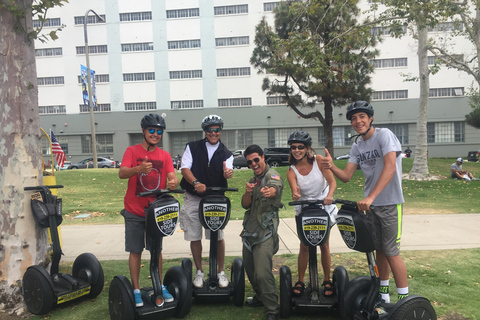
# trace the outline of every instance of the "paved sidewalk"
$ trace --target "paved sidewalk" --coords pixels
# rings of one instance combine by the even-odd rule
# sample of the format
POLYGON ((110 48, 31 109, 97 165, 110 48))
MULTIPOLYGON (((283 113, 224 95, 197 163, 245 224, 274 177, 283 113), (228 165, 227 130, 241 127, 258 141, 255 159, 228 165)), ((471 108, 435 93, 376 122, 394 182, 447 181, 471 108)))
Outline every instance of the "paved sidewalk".
MULTIPOLYGON (((480 224, 480 214, 448 214, 444 215, 404 215, 402 245, 402 250, 433 250, 463 248, 473 248, 480 247, 480 234, 477 229, 480 224)), ((72 261, 80 254, 84 252, 91 252, 100 260, 128 260, 128 253, 124 251, 124 224, 117 225, 75 225, 61 226, 61 231, 64 255, 61 261, 72 261)), ((296 233, 296 227, 294 218, 282 218, 279 226, 280 246, 278 254, 292 253, 298 254, 299 242, 296 233)), ((164 239, 163 258, 191 257, 189 242, 184 240, 182 231, 177 227, 176 232, 171 236, 164 239)), ((241 256, 242 245, 239 235, 242 229, 242 220, 231 220, 225 228, 226 256, 241 256)), ((336 226, 331 229, 330 248, 332 253, 346 252, 350 251, 344 243, 336 226)), ((209 249, 209 242, 203 239, 203 256, 207 258, 209 249)), ((144 258, 149 259, 149 253, 145 252, 144 258)))

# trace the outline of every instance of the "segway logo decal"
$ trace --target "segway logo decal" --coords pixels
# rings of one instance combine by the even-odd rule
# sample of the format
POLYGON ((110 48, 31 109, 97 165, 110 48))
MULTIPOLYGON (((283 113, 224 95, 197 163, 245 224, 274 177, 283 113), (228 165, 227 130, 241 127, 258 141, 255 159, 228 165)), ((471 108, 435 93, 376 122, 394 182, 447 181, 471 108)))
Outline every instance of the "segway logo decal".
POLYGON ((220 229, 224 225, 226 218, 227 208, 227 204, 204 204, 203 210, 205 223, 211 231, 216 231, 220 229))
POLYGON ((302 217, 302 228, 305 239, 313 246, 319 245, 326 235, 328 223, 328 217, 314 217, 316 218, 308 217, 302 217))
POLYGON ((336 219, 337 225, 343 239, 346 245, 351 249, 355 248, 356 242, 356 235, 355 226, 352 218, 351 217, 343 216, 338 215, 336 219))
POLYGON ((176 203, 156 208, 154 210, 156 224, 158 228, 165 236, 169 236, 173 234, 176 228, 177 223, 178 219, 179 205, 180 204, 176 203))
POLYGON ((91 288, 90 286, 85 288, 63 295, 59 296, 58 295, 57 304, 60 304, 68 301, 73 300, 77 298, 82 296, 87 295, 90 293, 91 288))

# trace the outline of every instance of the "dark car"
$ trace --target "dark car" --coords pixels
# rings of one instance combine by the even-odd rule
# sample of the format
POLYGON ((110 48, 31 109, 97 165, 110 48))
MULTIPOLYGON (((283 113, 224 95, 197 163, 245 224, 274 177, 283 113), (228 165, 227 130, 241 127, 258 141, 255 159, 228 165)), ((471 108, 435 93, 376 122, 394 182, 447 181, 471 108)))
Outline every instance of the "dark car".
POLYGON ((346 154, 335 157, 336 160, 347 159, 351 158, 350 157, 350 154, 348 153, 346 154))
MULTIPOLYGON (((105 157, 97 157, 98 168, 117 168, 119 167, 119 163, 115 161, 105 157)), ((78 169, 93 168, 93 158, 88 158, 72 164, 67 168, 70 169, 78 169)))
POLYGON ((246 159, 243 154, 244 152, 244 150, 237 150, 233 152, 233 167, 237 169, 239 169, 243 167, 248 167, 246 160, 246 159))
POLYGON ((290 165, 288 161, 289 156, 290 152, 290 148, 286 147, 270 147, 264 149, 265 162, 271 166, 271 167, 286 166, 290 165))
POLYGON ((480 157, 480 150, 478 151, 469 151, 467 156, 467 160, 470 162, 475 162, 479 161, 480 157))

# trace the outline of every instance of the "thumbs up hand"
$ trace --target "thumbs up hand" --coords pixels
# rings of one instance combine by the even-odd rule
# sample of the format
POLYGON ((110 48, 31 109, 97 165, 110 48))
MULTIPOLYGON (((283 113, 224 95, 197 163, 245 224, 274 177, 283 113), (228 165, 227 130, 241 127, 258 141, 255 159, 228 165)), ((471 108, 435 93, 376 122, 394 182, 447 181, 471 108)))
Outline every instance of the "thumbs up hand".
POLYGON ((295 192, 294 190, 293 192, 292 190, 292 200, 297 201, 301 197, 300 190, 299 186, 297 184, 295 192))
POLYGON ((322 168, 327 169, 331 169, 333 166, 333 160, 330 154, 329 153, 327 148, 325 148, 325 156, 321 158, 321 161, 320 161, 322 168))
POLYGON ((227 168, 226 161, 224 161, 223 164, 223 174, 225 179, 229 179, 233 177, 233 169, 227 168))
POLYGON ((148 162, 148 157, 146 156, 142 163, 139 165, 139 169, 140 173, 147 174, 152 170, 152 163, 150 162, 148 162))

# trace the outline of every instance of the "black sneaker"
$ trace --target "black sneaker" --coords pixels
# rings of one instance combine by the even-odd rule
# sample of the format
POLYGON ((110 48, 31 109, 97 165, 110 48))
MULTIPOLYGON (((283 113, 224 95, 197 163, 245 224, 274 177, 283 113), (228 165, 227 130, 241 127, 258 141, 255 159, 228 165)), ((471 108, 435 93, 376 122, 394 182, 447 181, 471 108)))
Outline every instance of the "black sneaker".
POLYGON ((247 299, 244 304, 245 306, 252 307, 261 307, 263 306, 263 302, 259 300, 255 295, 252 299, 247 299))

